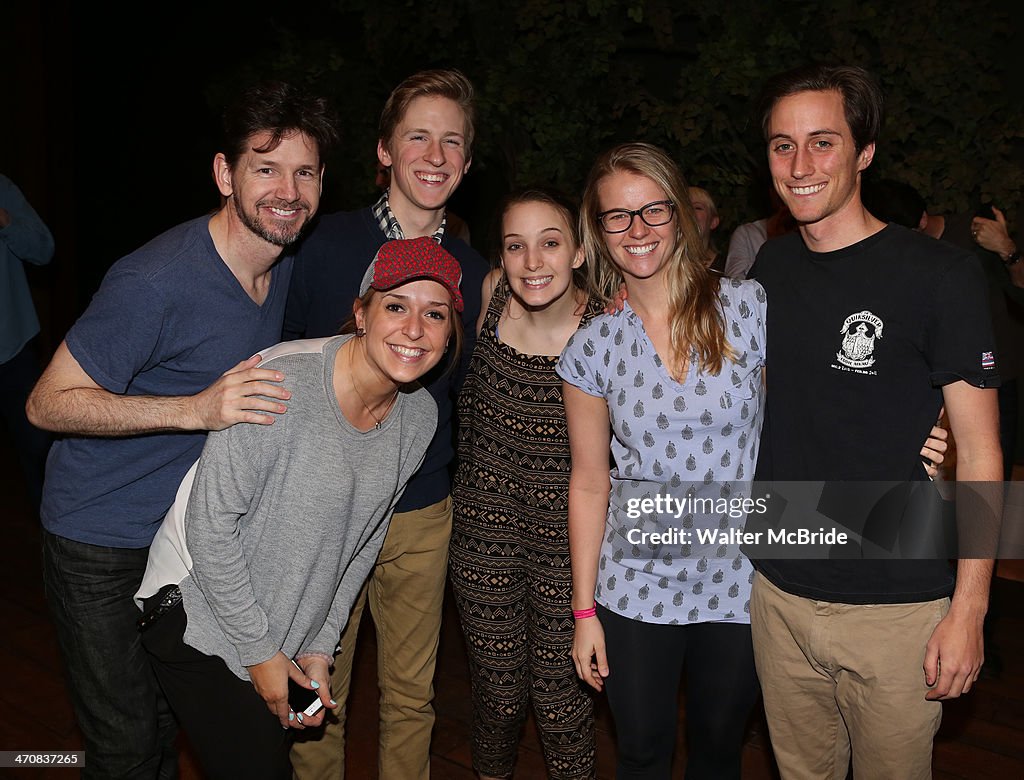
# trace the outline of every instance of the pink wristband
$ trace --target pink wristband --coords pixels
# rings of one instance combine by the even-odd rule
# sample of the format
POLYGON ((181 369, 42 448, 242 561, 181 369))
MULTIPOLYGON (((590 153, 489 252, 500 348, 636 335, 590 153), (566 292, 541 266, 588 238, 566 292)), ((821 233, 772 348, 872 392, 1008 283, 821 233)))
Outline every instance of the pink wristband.
POLYGON ((574 619, 578 620, 593 617, 596 615, 596 600, 594 606, 587 609, 579 610, 573 610, 574 619))

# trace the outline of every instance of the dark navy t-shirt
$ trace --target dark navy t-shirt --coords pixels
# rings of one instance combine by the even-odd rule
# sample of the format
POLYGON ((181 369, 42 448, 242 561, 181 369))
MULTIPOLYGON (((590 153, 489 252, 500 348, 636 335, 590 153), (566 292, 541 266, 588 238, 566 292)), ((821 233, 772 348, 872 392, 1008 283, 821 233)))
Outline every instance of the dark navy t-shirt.
MULTIPOLYGON (((267 299, 259 306, 249 297, 215 249, 206 216, 174 227, 112 266, 85 313, 68 332, 65 340, 72 355, 95 382, 113 393, 131 395, 192 395, 207 387, 232 366, 279 341, 292 266, 292 258, 284 258, 274 267, 267 299)), ((43 525, 51 533, 84 543, 123 548, 141 548, 149 545, 184 475, 203 449, 205 432, 142 435, 120 438, 67 437, 55 442, 49 457, 41 513, 43 525)))

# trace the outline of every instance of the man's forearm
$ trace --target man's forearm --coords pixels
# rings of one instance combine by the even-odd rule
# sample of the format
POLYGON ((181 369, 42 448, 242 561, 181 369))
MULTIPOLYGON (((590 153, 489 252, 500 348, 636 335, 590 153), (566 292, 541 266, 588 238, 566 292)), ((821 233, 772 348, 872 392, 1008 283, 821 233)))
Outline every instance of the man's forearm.
POLYGON ((47 389, 41 381, 26 405, 26 412, 31 423, 40 428, 58 433, 87 436, 110 437, 185 430, 203 430, 196 422, 191 396, 138 396, 118 395, 103 389, 77 388, 54 390, 47 389))
MULTIPOLYGON (((952 433, 957 444, 956 487, 956 519, 959 536, 959 552, 963 559, 988 560, 987 573, 991 573, 991 559, 996 558, 1001 530, 1003 489, 1002 455, 999 442, 999 416, 996 389, 980 388, 961 380, 944 386, 942 392, 952 433)), ((987 600, 988 583, 975 585, 984 588, 981 592, 987 600)), ((976 563, 966 566, 965 574, 973 573, 976 563)), ((957 592, 964 596, 958 584, 957 592)))
POLYGON ((971 615, 982 620, 987 612, 991 579, 994 565, 994 561, 990 559, 960 559, 957 565, 957 581, 952 600, 951 608, 971 615))

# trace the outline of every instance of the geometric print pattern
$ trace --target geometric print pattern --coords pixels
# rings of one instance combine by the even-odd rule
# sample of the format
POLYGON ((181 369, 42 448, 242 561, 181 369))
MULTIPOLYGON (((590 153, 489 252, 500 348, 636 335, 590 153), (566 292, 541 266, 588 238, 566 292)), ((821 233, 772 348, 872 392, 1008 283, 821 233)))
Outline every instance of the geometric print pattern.
MULTIPOLYGON (((458 464, 453 486, 454 515, 450 554, 450 574, 470 661, 473 701, 473 763, 479 773, 499 777, 511 775, 527 707, 532 703, 550 778, 586 778, 595 775, 593 701, 576 675, 571 656, 574 627, 567 522, 570 457, 560 378, 554 373, 558 357, 524 355, 496 339, 497 324, 509 295, 504 277, 493 293, 458 402, 459 422, 458 464)), ((600 301, 590 300, 582 324, 602 312, 600 301)))

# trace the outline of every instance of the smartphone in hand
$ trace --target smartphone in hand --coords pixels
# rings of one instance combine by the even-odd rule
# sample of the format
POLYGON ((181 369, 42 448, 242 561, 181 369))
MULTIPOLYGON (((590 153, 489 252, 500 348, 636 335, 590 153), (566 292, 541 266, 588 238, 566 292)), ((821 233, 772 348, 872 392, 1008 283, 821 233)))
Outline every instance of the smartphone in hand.
MULTIPOLYGON (((312 716, 316 714, 324 707, 317 691, 304 688, 289 677, 288 683, 289 691, 289 704, 292 710, 305 716, 312 716)), ((296 662, 292 660, 293 664, 302 671, 296 662)))

